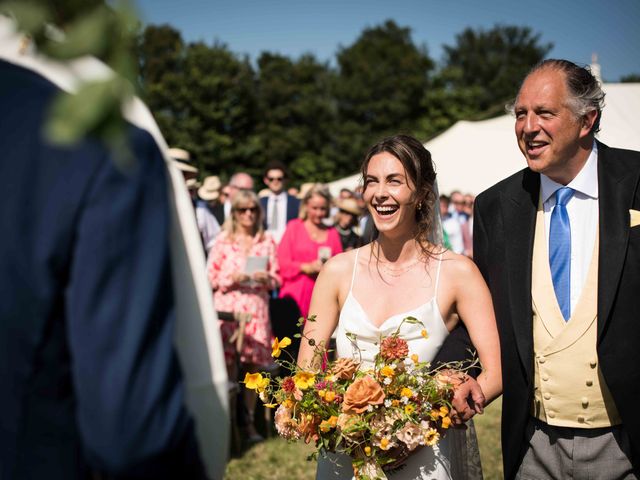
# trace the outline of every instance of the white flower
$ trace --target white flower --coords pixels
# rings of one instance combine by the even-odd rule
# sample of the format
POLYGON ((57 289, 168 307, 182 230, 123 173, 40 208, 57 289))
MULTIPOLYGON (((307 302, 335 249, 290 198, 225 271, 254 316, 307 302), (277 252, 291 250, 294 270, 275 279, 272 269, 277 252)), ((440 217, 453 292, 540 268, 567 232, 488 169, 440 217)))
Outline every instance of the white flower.
POLYGON ((367 410, 369 412, 373 412, 374 408, 372 405, 368 405, 367 410))
POLYGON ((409 398, 405 396, 404 395, 401 399, 401 402, 405 404, 407 404, 409 402, 409 398))
POLYGON ((386 385, 390 385, 390 384, 392 381, 393 380, 389 377, 385 377, 387 378, 384 378, 383 383, 386 385))
POLYGON ((392 405, 392 401, 389 399, 385 399, 384 404, 384 405, 386 408, 390 408, 392 405))

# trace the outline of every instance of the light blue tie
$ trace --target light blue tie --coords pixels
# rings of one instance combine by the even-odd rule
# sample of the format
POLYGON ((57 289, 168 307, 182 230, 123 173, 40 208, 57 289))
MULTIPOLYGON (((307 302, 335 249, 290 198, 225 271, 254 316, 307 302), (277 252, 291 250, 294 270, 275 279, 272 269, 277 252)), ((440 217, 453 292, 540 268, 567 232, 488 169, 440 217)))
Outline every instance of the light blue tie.
POLYGON ((556 191, 556 203, 551 216, 549 236, 549 259, 552 279, 557 300, 565 321, 569 320, 571 313, 570 290, 571 250, 571 233, 570 222, 566 207, 566 205, 574 193, 574 190, 568 187, 562 187, 556 191))

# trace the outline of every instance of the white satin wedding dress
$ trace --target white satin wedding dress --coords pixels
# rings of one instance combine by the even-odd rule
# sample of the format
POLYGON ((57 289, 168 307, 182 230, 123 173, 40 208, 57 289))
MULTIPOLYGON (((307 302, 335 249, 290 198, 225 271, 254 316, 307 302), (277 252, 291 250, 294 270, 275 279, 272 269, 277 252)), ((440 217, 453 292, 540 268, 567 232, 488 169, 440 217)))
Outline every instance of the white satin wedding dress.
MULTIPOLYGON (((449 333, 445 325, 438 306, 436 297, 440 273, 441 255, 438 259, 438 263, 433 298, 427 302, 412 310, 396 314, 388 318, 378 327, 372 324, 360 302, 354 297, 353 290, 359 250, 355 253, 355 260, 350 289, 340 314, 336 334, 337 357, 358 358, 359 348, 363 368, 372 365, 375 354, 378 353, 380 336, 387 336, 395 332, 399 325, 406 316, 413 316, 425 325, 403 323, 399 334, 408 342, 410 354, 418 354, 420 361, 432 361, 449 333), (357 335, 357 350, 353 345, 345 333, 353 333, 357 335), (428 339, 423 338, 421 333, 424 328, 428 331, 428 339)), ((455 443, 451 441, 451 435, 447 434, 435 447, 421 447, 410 455, 405 464, 398 470, 387 474, 389 480, 441 480, 452 479, 452 460, 454 456, 452 449, 455 443)), ((350 457, 340 454, 329 454, 325 457, 319 456, 316 480, 349 480, 354 477, 350 457)))

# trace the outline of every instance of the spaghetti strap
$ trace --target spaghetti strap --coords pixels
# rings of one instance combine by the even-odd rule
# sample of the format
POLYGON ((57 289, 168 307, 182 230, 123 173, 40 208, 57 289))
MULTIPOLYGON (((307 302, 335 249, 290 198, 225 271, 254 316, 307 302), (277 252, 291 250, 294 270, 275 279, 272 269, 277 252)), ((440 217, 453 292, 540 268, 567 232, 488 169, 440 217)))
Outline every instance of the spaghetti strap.
POLYGON ((438 262, 437 272, 436 276, 435 289, 433 297, 436 298, 437 293, 438 289, 440 272, 441 268, 443 252, 442 252, 439 257, 438 262))
POLYGON ((357 266, 358 256, 360 248, 356 248, 358 249, 355 249, 355 258, 354 263, 350 288, 349 293, 352 293, 355 277, 357 266))

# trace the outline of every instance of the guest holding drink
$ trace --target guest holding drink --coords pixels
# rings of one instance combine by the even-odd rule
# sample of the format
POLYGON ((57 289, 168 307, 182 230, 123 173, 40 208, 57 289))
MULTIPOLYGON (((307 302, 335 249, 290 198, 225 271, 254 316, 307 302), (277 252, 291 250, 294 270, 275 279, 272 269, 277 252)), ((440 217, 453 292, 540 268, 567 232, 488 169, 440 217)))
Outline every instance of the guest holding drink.
POLYGON ((323 265, 330 257, 342 252, 340 236, 335 228, 326 226, 323 221, 328 217, 331 199, 328 189, 323 184, 316 184, 308 189, 303 199, 302 206, 301 218, 289 222, 278 248, 278 257, 282 279, 282 286, 280 290, 280 298, 292 298, 297 305, 301 316, 307 316, 312 293, 316 278, 323 265))
MULTIPOLYGON (((250 373, 256 373, 272 363, 271 354, 272 335, 268 310, 269 290, 276 287, 279 282, 275 240, 263 228, 263 213, 255 193, 248 190, 239 190, 232 199, 231 214, 223 224, 222 233, 216 237, 208 258, 208 276, 213 289, 216 309, 220 311, 251 313, 251 319, 245 326, 243 347, 240 353, 240 361, 243 371, 250 373)), ((245 434, 250 442, 260 440, 253 423, 256 400, 255 390, 244 389, 244 401, 248 412, 248 416, 245 434)), ((234 347, 229 341, 225 341, 225 358, 231 379, 237 376, 234 347)), ((235 327, 234 323, 219 321, 223 339, 228 340, 231 336, 235 327)))

